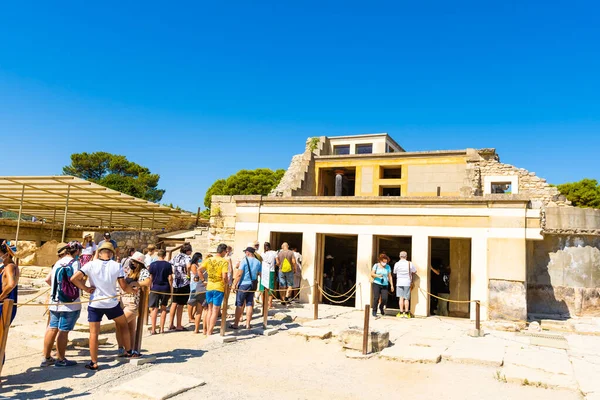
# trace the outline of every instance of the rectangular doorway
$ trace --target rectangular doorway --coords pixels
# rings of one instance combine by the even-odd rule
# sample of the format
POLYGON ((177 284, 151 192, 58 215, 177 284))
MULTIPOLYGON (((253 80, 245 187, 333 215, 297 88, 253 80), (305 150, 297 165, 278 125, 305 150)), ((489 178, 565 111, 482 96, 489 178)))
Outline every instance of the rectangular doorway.
MULTIPOLYGON (((471 301, 471 238, 431 238, 430 247, 430 252, 431 268, 429 272, 430 292, 435 295, 439 295, 444 298, 446 293, 449 291, 449 299, 453 301, 471 301), (440 272, 439 276, 433 269, 440 272)), ((430 302, 430 315, 434 315, 443 314, 444 310, 440 310, 438 306, 447 307, 449 317, 465 318, 470 318, 470 303, 448 303, 431 297, 430 302)))
MULTIPOLYGON (((395 264, 400 260, 399 256, 400 252, 405 251, 408 253, 408 259, 410 262, 412 255, 412 236, 375 236, 376 244, 373 264, 377 263, 377 257, 384 252, 390 259, 390 266, 393 272, 395 264)), ((395 293, 389 293, 387 308, 391 310, 395 310, 399 309, 399 300, 395 293)), ((397 277, 393 276, 394 284, 397 277)))
POLYGON ((358 235, 332 235, 326 234, 321 236, 323 251, 319 254, 322 258, 321 262, 322 268, 318 273, 320 277, 320 284, 327 296, 321 294, 321 303, 350 307, 355 307, 356 296, 349 297, 356 283, 358 239, 358 235))
MULTIPOLYGON (((271 232, 270 239, 271 249, 277 252, 281 250, 283 243, 287 243, 290 250, 296 249, 298 253, 302 254, 303 233, 299 232, 271 232)), ((294 276, 294 287, 302 287, 308 284, 304 279, 302 275, 302 267, 300 267, 300 274, 294 276)), ((276 297, 282 300, 285 295, 284 291, 280 291, 278 272, 278 267, 276 267, 275 283, 276 297)), ((298 293, 296 289, 292 293, 294 298, 298 297, 298 293)), ((301 258, 296 261, 301 263, 301 258)))

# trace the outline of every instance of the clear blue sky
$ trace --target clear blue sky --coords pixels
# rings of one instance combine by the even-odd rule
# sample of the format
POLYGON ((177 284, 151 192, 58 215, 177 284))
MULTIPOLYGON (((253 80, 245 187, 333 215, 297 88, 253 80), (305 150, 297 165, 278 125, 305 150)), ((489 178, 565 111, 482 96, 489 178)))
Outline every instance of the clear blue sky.
POLYGON ((160 187, 168 190, 162 202, 172 202, 192 211, 203 202, 204 192, 213 181, 244 168, 287 168, 292 155, 302 152, 306 137, 388 131, 406 150, 457 149, 472 147, 496 147, 503 161, 527 168, 555 183, 600 176, 597 153, 600 146, 600 6, 597 2, 499 1, 404 1, 372 2, 280 1, 238 2, 98 2, 66 1, 58 3, 25 1, 4 2, 0 10, 0 175, 59 174, 73 152, 104 150, 119 153, 161 175, 160 187))

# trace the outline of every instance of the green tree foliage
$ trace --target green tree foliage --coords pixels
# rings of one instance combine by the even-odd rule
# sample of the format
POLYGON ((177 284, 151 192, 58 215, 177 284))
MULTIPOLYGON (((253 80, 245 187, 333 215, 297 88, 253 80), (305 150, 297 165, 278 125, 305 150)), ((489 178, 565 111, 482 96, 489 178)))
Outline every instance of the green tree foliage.
POLYGON ((586 208, 600 208, 600 186, 597 180, 593 179, 584 179, 578 182, 567 183, 556 186, 559 190, 574 206, 586 208))
POLYGON ((204 205, 210 209, 212 195, 267 195, 279 184, 286 170, 281 169, 274 171, 270 169, 256 169, 254 170, 240 170, 235 174, 226 179, 220 179, 214 182, 205 195, 204 205))
POLYGON ((159 202, 162 198, 165 191, 157 188, 160 177, 158 174, 152 174, 149 169, 133 162, 127 160, 125 156, 102 152, 88 153, 84 152, 71 155, 71 164, 67 166, 63 167, 63 174, 79 177, 98 184, 130 195, 139 198, 155 202, 159 202))

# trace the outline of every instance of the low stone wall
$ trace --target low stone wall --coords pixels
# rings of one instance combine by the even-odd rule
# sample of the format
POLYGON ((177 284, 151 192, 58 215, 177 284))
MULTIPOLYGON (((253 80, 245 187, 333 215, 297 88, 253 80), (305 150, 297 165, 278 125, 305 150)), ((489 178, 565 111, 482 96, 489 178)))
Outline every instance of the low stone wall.
POLYGON ((547 207, 545 211, 545 231, 557 234, 591 234, 600 235, 600 210, 588 208, 570 207, 547 207))
POLYGON ((489 290, 488 319, 493 320, 526 321, 528 314, 526 296, 526 288, 523 282, 489 279, 489 290))
MULTIPOLYGON (((62 226, 58 224, 47 224, 40 222, 31 222, 21 221, 19 232, 19 241, 28 241, 35 242, 36 245, 40 246, 42 242, 53 240, 57 240, 60 241, 62 233, 62 226)), ((17 226, 17 220, 0 219, 0 239, 14 240, 16 238, 17 226)), ((81 240, 83 233, 83 229, 71 228, 69 227, 66 231, 66 240, 81 240)))
POLYGON ((211 202, 211 211, 210 226, 208 236, 208 248, 210 252, 214 252, 217 246, 222 243, 233 246, 235 241, 236 211, 237 208, 236 203, 232 196, 213 196, 211 202))
MULTIPOLYGON (((150 244, 155 244, 159 242, 157 235, 163 232, 161 231, 113 231, 111 234, 111 238, 116 241, 119 248, 119 256, 123 256, 126 247, 132 247, 139 251, 141 251, 150 244)), ((103 240, 103 233, 97 232, 93 234, 95 242, 98 243, 103 240)))

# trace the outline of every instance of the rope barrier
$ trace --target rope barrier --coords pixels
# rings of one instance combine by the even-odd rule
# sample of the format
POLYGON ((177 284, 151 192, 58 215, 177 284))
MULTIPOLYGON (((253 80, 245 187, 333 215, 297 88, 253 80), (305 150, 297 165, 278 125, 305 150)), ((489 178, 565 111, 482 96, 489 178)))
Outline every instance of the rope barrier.
POLYGON ((347 296, 349 293, 355 291, 357 284, 355 284, 349 291, 344 294, 341 294, 336 292, 331 289, 326 288, 322 288, 325 290, 329 290, 329 291, 334 293, 334 295, 327 293, 330 297, 339 298, 347 296))
POLYGON ((428 295, 439 300, 445 301, 449 303, 463 304, 472 303, 482 303, 478 300, 460 301, 447 299, 434 295, 426 291, 421 288, 418 289, 425 295, 428 295))
POLYGON ((43 307, 47 307, 65 305, 81 305, 85 304, 98 302, 100 301, 114 299, 120 297, 121 297, 121 295, 117 295, 115 296, 102 298, 86 301, 75 302, 69 303, 56 303, 34 304, 26 303, 18 304, 20 303, 14 304, 19 307, 28 306, 43 307))
MULTIPOLYGON (((23 304, 26 305, 27 305, 31 303, 46 294, 52 289, 50 288, 48 288, 48 289, 42 292, 42 293, 30 300, 23 304)), ((24 305, 22 305, 16 304, 15 306, 19 307, 24 305)))
POLYGON ((355 295, 358 289, 357 285, 355 285, 353 289, 353 293, 348 296, 347 298, 342 301, 336 300, 332 298, 329 297, 326 292, 325 293, 319 284, 317 284, 318 287, 323 297, 329 301, 334 304, 343 304, 350 300, 350 299, 355 298, 355 295))

